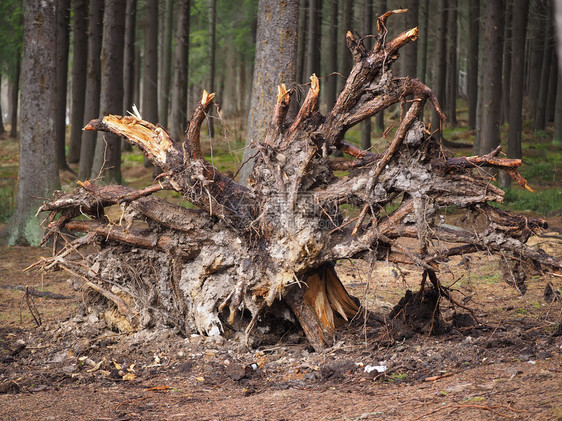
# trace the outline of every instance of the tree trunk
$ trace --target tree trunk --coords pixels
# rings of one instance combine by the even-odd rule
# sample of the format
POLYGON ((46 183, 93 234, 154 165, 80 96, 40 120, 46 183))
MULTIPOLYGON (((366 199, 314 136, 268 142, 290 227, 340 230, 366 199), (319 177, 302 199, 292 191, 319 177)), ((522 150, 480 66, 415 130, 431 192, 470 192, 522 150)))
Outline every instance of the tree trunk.
POLYGON ((458 44, 457 40, 458 34, 457 18, 458 12, 458 0, 453 0, 449 2, 448 9, 448 32, 447 36, 448 40, 447 68, 446 75, 446 112, 448 121, 454 128, 457 124, 456 107, 456 103, 458 87, 458 73, 457 52, 458 44))
MULTIPOLYGON (((330 20, 328 38, 328 47, 327 51, 328 59, 328 74, 338 71, 338 55, 337 51, 339 27, 338 26, 338 6, 339 0, 330 0, 330 20)), ((331 108, 335 103, 337 96, 337 82, 338 76, 334 74, 327 79, 327 83, 326 96, 325 94, 327 108, 331 108)), ((299 32, 299 43, 302 36, 299 32)))
MULTIPOLYGON (((216 0, 209 0, 209 22, 210 44, 210 49, 209 53, 210 61, 209 82, 209 86, 210 92, 216 92, 216 81, 215 83, 216 75, 216 28, 216 10, 217 4, 216 0)), ((212 116, 213 109, 211 110, 211 118, 208 118, 209 137, 214 139, 214 122, 212 116)))
POLYGON ((308 45, 308 57, 306 74, 309 76, 313 74, 320 75, 320 56, 321 46, 322 8, 322 0, 309 0, 309 8, 308 13, 309 17, 308 22, 308 39, 307 37, 308 45))
MULTIPOLYGON (((373 0, 363 0, 362 27, 362 37, 373 32, 372 24, 373 16, 373 0)), ((361 127, 361 147, 366 150, 370 149, 371 145, 371 119, 369 118, 362 122, 361 127)), ((372 46, 369 39, 366 39, 365 43, 368 49, 372 46)), ((409 27, 407 19, 406 21, 406 26, 409 27)), ((414 13, 412 10, 410 13, 414 13)))
POLYGON ((427 64, 428 42, 429 16, 430 16, 429 9, 429 0, 423 0, 422 5, 419 10, 420 24, 420 40, 418 66, 419 70, 417 73, 419 78, 422 82, 427 83, 427 64))
POLYGON ((547 26, 546 18, 547 14, 549 0, 536 0, 530 14, 530 31, 532 36, 530 58, 528 81, 528 90, 527 94, 528 98, 527 115, 530 119, 535 119, 540 88, 541 81, 542 65, 544 58, 545 34, 547 26))
POLYGON ((240 180, 244 185, 253 169, 254 163, 253 157, 257 152, 252 143, 263 138, 273 111, 268 100, 277 90, 278 86, 282 84, 289 86, 295 81, 296 73, 297 26, 298 18, 298 3, 278 0, 260 0, 258 8, 258 19, 255 62, 251 101, 248 119, 248 136, 242 162, 246 164, 240 169, 240 180), (268 20, 268 16, 275 16, 275 22, 268 20))
MULTIPOLYGON (((401 60, 400 74, 404 76, 417 77, 418 75, 417 69, 418 47, 418 43, 412 43, 404 47, 401 52, 402 59, 401 60)), ((413 28, 419 26, 419 0, 406 0, 406 7, 409 11, 404 14, 404 22, 406 28, 413 28)))
POLYGON ((554 113, 556 97, 558 76, 558 72, 557 59, 556 52, 553 44, 551 56, 551 62, 550 66, 548 86, 547 93, 547 98, 545 112, 545 123, 554 122, 554 113))
POLYGON ((68 159, 69 163, 78 163, 80 156, 80 151, 82 139, 82 129, 84 120, 85 98, 86 92, 88 40, 86 31, 84 30, 87 26, 88 0, 74 0, 73 7, 73 53, 72 76, 72 98, 70 142, 68 159))
POLYGON ((173 4, 173 0, 166 0, 163 21, 163 28, 161 28, 162 36, 162 49, 160 73, 160 85, 158 102, 159 108, 159 122, 163 127, 168 128, 168 117, 170 101, 171 69, 171 57, 172 39, 173 17, 174 8, 173 4))
POLYGON ((529 7, 529 0, 520 0, 513 9, 512 30, 512 35, 511 74, 510 81, 511 85, 509 103, 510 101, 509 116, 508 148, 507 153, 509 158, 522 158, 521 140, 524 73, 525 44, 527 29, 527 18, 529 7))
POLYGON ((502 109, 500 117, 500 125, 503 125, 504 123, 509 121, 510 103, 510 89, 511 85, 510 80, 511 76, 512 52, 512 18, 514 6, 513 0, 506 0, 505 11, 504 39, 503 48, 503 63, 502 90, 503 88, 502 97, 502 109))
MULTIPOLYGON (((341 39, 343 40, 348 32, 354 30, 354 24, 353 20, 354 12, 354 0, 343 0, 342 19, 342 27, 343 36, 341 39)), ((342 41, 340 48, 342 64, 341 67, 343 74, 349 74, 353 64, 353 60, 351 56, 345 43, 342 41)))
POLYGON ((479 46, 479 36, 480 0, 471 0, 469 7, 468 30, 469 35, 468 37, 469 41, 467 63, 467 89, 469 118, 468 123, 469 128, 474 129, 476 128, 476 122, 478 94, 478 76, 479 46))
MULTIPOLYGON (((448 24, 447 8, 448 2, 444 0, 439 0, 438 7, 438 37, 436 41, 436 49, 435 54, 436 58, 434 62, 434 77, 433 79, 434 93, 440 103, 446 103, 445 99, 446 93, 447 49, 447 22, 448 24)), ((432 131, 435 131, 438 138, 442 138, 441 128, 442 120, 439 114, 433 109, 431 124, 432 126, 432 131)))
POLYGON ((558 79, 556 99, 555 109, 554 128, 553 141, 553 145, 558 146, 562 145, 562 89, 561 74, 559 71, 558 75, 558 79))
MULTIPOLYGON (((384 110, 380 110, 380 112, 376 114, 375 121, 375 129, 380 133, 384 133, 385 129, 384 116, 384 110)), ((388 9, 387 4, 387 0, 379 0, 377 18, 385 13, 388 9)))
POLYGON ((69 32, 70 0, 57 0, 56 49, 57 58, 56 85, 57 99, 56 112, 54 120, 56 137, 56 156, 59 169, 64 170, 69 169, 66 159, 65 145, 66 135, 67 95, 68 60, 69 44, 69 32))
MULTIPOLYGON (((1 100, 0 103, 0 134, 1 134, 5 133, 5 129, 3 121, 3 114, 1 104, 1 100)), ((2 74, 0 74, 0 99, 1 97, 1 92, 2 78, 2 74)))
POLYGON ((481 133, 480 150, 480 154, 487 154, 496 148, 500 143, 500 134, 499 129, 501 106, 502 84, 501 80, 502 74, 502 53, 504 25, 504 0, 489 0, 486 4, 485 38, 484 39, 485 49, 483 73, 483 115, 481 133))
MULTIPOLYGON (((124 83, 123 110, 132 112, 134 103, 135 79, 135 50, 136 30, 137 0, 127 0, 126 7, 125 36, 124 59, 124 83)), ((167 95, 169 91, 169 86, 165 91, 167 95)), ((137 103, 136 105, 141 105, 137 103)))
POLYGON ((297 52, 297 74, 296 81, 299 83, 304 83, 306 78, 306 68, 307 46, 308 26, 309 12, 308 14, 309 4, 309 0, 303 0, 299 2, 298 31, 297 52))
POLYGON ((16 63, 14 67, 14 71, 10 85, 10 125, 11 123, 10 136, 12 138, 17 138, 18 114, 18 108, 21 71, 21 62, 20 53, 19 51, 16 59, 16 63))
POLYGON ((40 2, 35 0, 25 0, 24 5, 24 25, 20 125, 20 154, 16 208, 8 226, 8 245, 18 244, 37 245, 41 242, 42 230, 39 219, 35 216, 37 207, 56 189, 60 187, 59 177, 55 152, 55 132, 53 122, 56 105, 56 30, 57 26, 56 11, 57 0, 45 0, 40 2))
MULTIPOLYGON (((100 106, 101 74, 101 62, 100 58, 102 42, 103 28, 104 0, 90 0, 89 11, 88 38, 88 56, 85 107, 83 126, 95 116, 99 116, 100 106)), ((82 144, 80 152, 80 164, 78 178, 84 180, 91 177, 95 179, 99 173, 93 173, 92 169, 95 152, 97 134, 94 132, 82 132, 82 144)))
POLYGON ((158 0, 147 0, 145 16, 145 45, 144 52, 143 93, 141 114, 149 121, 158 122, 158 0))
POLYGON ((548 88, 553 50, 552 43, 553 29, 552 20, 547 17, 545 24, 546 24, 543 53, 543 60, 541 68, 541 76, 535 115, 534 128, 535 131, 544 131, 546 127, 546 107, 548 92, 548 88))
MULTIPOLYGON (((161 128, 136 117, 109 116, 91 121, 86 129, 122 134, 165 172, 161 183, 139 190, 122 186, 99 186, 86 182, 72 192, 57 195, 40 209, 51 212, 52 222, 46 239, 63 229, 85 233, 52 259, 41 260, 44 268, 61 267, 83 281, 88 291, 85 297, 87 311, 113 311, 133 330, 159 325, 173 326, 186 335, 196 332, 212 336, 227 331, 244 331, 249 342, 261 329, 276 342, 293 325, 299 326, 316 352, 333 345, 335 331, 358 315, 359 302, 348 294, 336 274, 335 261, 352 258, 398 262, 423 268, 419 297, 423 297, 427 277, 441 296, 455 302, 438 278, 439 263, 453 256, 481 250, 539 264, 543 270, 562 270, 562 262, 524 244, 533 231, 546 226, 545 221, 510 214, 488 205, 488 201, 502 201, 504 193, 481 175, 481 167, 503 168, 522 186, 528 187, 516 169, 522 161, 499 158, 500 147, 485 156, 449 158, 418 119, 428 99, 441 112, 432 92, 416 79, 393 77, 391 68, 402 46, 417 39, 417 28, 387 39, 385 21, 393 12, 380 16, 374 49, 368 49, 349 32, 347 42, 354 58, 354 66, 333 108, 324 115, 318 110, 319 79, 312 76, 310 89, 295 119, 286 118, 294 92, 279 85, 270 123, 262 138, 255 139, 257 159, 247 188, 220 173, 202 156, 200 142, 201 125, 213 102, 213 94, 204 93, 193 114, 182 147, 161 128), (365 151, 344 141, 346 131, 385 108, 408 99, 413 104, 401 120, 386 151, 382 155, 365 151), (452 206, 471 209, 481 215, 485 226, 468 230, 441 223, 435 212, 452 206), (175 190, 199 210, 189 209, 149 195, 163 189, 175 190), (103 209, 119 203, 122 210, 122 225, 109 225, 103 209), (99 251, 77 261, 69 252, 91 243, 100 245, 99 251), (403 199, 396 210, 388 215, 386 206, 400 195, 403 199), (343 150, 351 159, 331 159, 332 150, 343 150), (347 176, 337 178, 335 170, 351 170, 347 176)), ((278 59, 273 53, 267 59, 278 59)))
POLYGON ((174 71, 173 88, 171 94, 170 133, 177 139, 181 139, 185 130, 187 121, 187 92, 188 88, 187 84, 188 72, 188 58, 190 14, 190 0, 180 0, 178 10, 178 17, 174 63, 174 71))
MULTIPOLYGON (((118 114, 122 113, 123 89, 123 63, 125 20, 125 5, 122 0, 106 0, 103 19, 103 39, 101 55, 101 80, 100 111, 101 115, 118 114)), ((92 173, 94 177, 101 173, 103 183, 122 183, 121 166, 121 140, 119 136, 109 132, 103 136, 99 136, 97 140, 92 173)), ((157 107, 153 114, 157 119, 157 107)))

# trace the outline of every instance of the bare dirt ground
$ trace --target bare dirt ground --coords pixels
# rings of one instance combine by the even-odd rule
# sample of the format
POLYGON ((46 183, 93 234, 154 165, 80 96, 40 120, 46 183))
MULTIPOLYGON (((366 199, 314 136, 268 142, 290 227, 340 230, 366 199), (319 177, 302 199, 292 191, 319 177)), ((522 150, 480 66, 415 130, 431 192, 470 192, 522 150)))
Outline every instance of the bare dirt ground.
MULTIPOLYGON (((39 274, 21 271, 50 250, 12 247, 0 249, 0 420, 324 420, 513 419, 542 420, 562 419, 562 338, 560 330, 562 299, 549 302, 553 295, 544 297, 545 280, 537 277, 527 279, 528 292, 523 296, 502 280, 497 261, 481 253, 464 260, 452 260, 442 272, 442 283, 453 286, 456 300, 473 309, 477 324, 465 309, 453 310, 445 300, 441 303, 445 324, 441 334, 432 337, 399 327, 384 327, 359 320, 337 335, 335 346, 322 353, 312 353, 300 333, 290 330, 280 343, 246 346, 240 335, 209 338, 196 335, 185 338, 168 328, 125 334, 108 329, 105 321, 91 315, 83 308, 80 290, 75 291, 66 273, 39 274), (30 312, 34 307, 42 318, 40 327, 30 312), (381 374, 374 366, 386 366, 381 374)), ((369 308, 386 315, 407 289, 417 290, 421 274, 414 268, 399 268, 380 263, 372 270, 355 262, 342 262, 338 268, 347 287, 369 308)), ((562 256, 561 239, 534 239, 551 253, 562 256)), ((562 288, 562 277, 549 277, 556 291, 562 288)), ((552 226, 562 226, 560 217, 551 222, 552 226)))

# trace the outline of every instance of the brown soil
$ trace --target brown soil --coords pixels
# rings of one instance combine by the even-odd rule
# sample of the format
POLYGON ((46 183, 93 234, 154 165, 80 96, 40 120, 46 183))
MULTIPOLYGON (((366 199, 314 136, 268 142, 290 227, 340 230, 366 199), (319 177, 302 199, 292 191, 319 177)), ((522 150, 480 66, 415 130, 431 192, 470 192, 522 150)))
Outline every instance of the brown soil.
MULTIPOLYGON (((456 301, 474 310, 478 325, 465 309, 453 309, 447 301, 440 301, 443 318, 439 336, 427 336, 394 321, 385 327, 360 319, 337 335, 335 346, 322 353, 312 353, 300 333, 290 330, 281 343, 247 348, 241 335, 209 338, 196 335, 183 339, 173 329, 161 328, 126 335, 109 330, 105 322, 89 315, 81 303, 81 291, 75 291, 65 273, 41 274, 21 271, 49 250, 13 247, 0 250, 0 418, 4 420, 168 420, 254 420, 499 419, 507 418, 537 420, 562 419, 562 338, 559 327, 562 315, 562 299, 547 304, 543 296, 546 281, 537 277, 527 280, 527 292, 523 297, 499 277, 498 262, 482 254, 463 260, 452 260, 440 276, 444 285, 454 284, 456 301), (43 323, 38 327, 29 310, 35 305, 43 323), (376 369, 368 373, 369 366, 387 366, 380 375, 376 369), (36 295, 26 301, 25 286, 36 295)), ((416 290, 422 275, 414 268, 399 268, 380 263, 372 270, 358 263, 341 263, 338 269, 351 292, 379 314, 388 314, 408 289, 416 290)), ((560 240, 551 239, 549 252, 562 255, 560 240)), ((555 290, 562 288, 561 277, 550 277, 555 290)))

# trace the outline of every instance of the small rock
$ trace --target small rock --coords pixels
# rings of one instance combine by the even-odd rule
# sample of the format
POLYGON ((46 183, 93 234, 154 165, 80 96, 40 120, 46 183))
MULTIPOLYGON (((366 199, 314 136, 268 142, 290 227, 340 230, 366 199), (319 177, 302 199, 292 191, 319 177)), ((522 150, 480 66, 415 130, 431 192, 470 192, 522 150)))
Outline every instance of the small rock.
POLYGON ((231 363, 225 368, 226 375, 235 381, 238 381, 242 379, 246 376, 246 371, 244 367, 237 363, 231 363))

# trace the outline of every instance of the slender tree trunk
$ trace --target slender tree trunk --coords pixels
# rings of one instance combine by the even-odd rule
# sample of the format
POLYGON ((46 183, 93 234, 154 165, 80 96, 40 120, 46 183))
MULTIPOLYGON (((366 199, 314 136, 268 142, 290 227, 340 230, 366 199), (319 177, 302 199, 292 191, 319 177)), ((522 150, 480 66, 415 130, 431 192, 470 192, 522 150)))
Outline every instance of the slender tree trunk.
MULTIPOLYGON (((3 121, 3 114, 1 104, 1 99, 0 101, 0 134, 1 134, 5 133, 5 129, 3 121)), ((2 74, 0 74, 0 98, 1 98, 1 94, 2 78, 2 74)))
POLYGON ((168 127, 168 117, 170 101, 171 68, 172 29, 173 27, 173 13, 174 11, 173 0, 165 0, 165 7, 162 32, 162 50, 160 73, 161 86, 159 90, 160 95, 158 100, 159 110, 159 121, 162 126, 166 128, 168 127))
POLYGON ((553 46, 551 56, 551 62, 549 74, 549 79, 547 93, 546 109, 545 114, 545 119, 546 123, 553 122, 554 120, 554 114, 556 98, 557 88, 558 74, 557 57, 553 42, 553 46))
POLYGON ((469 116, 468 123, 469 128, 474 129, 476 128, 476 122, 478 94, 478 74, 479 46, 479 31, 480 0, 471 0, 469 7, 468 29, 469 37, 468 55, 467 62, 467 89, 469 116))
MULTIPOLYGON (((216 0, 209 0, 209 22, 210 44, 210 48, 209 55, 210 59, 209 84, 209 88, 210 92, 216 92, 216 80, 215 82, 216 76, 216 10, 217 4, 216 0)), ((213 113, 213 108, 210 111, 210 117, 207 119, 209 131, 209 137, 214 139, 214 123, 212 115, 213 113)))
MULTIPOLYGON (((417 71, 418 45, 416 41, 415 43, 411 43, 405 46, 401 49, 400 68, 400 72, 402 76, 416 78, 418 74, 417 71)), ((407 0, 406 5, 408 12, 404 14, 404 19, 405 29, 410 29, 419 26, 419 0, 407 0)))
POLYGON ((296 81, 299 83, 304 83, 306 78, 307 50, 308 21, 309 17, 308 8, 309 10, 309 0, 301 0, 299 3, 298 32, 298 44, 297 49, 298 53, 297 58, 297 76, 296 81))
MULTIPOLYGON (((440 104, 446 104, 446 93, 447 49, 447 22, 448 24, 447 8, 449 3, 445 0, 439 0, 438 9, 438 36, 435 54, 433 86, 433 92, 440 104)), ((432 111, 431 129, 435 132, 437 137, 441 138, 442 134, 440 129, 441 125, 441 119, 438 113, 434 110, 432 111)))
POLYGON ((527 19, 529 7, 529 0, 521 0, 516 2, 513 12, 512 25, 512 35, 511 74, 510 81, 511 85, 509 103, 510 101, 509 116, 508 148, 507 153, 509 158, 522 158, 521 138, 522 122, 523 89, 524 73, 525 44, 527 29, 527 19))
MULTIPOLYGON (((362 21, 362 36, 371 35, 373 32, 373 0, 363 0, 362 21)), ((361 147, 366 150, 371 147, 371 133, 372 129, 371 118, 366 118, 361 124, 361 147)), ((371 48, 371 44, 368 39, 365 40, 367 48, 371 48)), ((408 13, 414 13, 411 9, 408 13)), ((413 1, 416 3, 418 1, 413 1)))
MULTIPOLYGON (((105 115, 122 113, 123 90, 123 65, 125 18, 125 4, 123 0, 106 0, 104 12, 103 42, 101 56, 101 81, 100 114, 105 115)), ((121 140, 119 136, 108 133, 98 139, 93 166, 93 174, 101 173, 103 183, 119 183, 123 182, 120 168, 121 160, 121 140)), ((157 119, 157 110, 152 107, 153 116, 157 119)))
POLYGON ((188 72, 188 58, 190 14, 190 0, 180 0, 177 11, 178 17, 176 40, 174 63, 174 75, 171 97, 170 132, 174 138, 181 142, 183 139, 187 121, 187 94, 188 88, 187 84, 188 72))
MULTIPOLYGON (((511 85, 510 80, 511 76, 512 36, 512 18, 514 6, 513 0, 506 0, 505 17, 503 52, 503 69, 502 86, 503 90, 502 95, 502 109, 500 121, 500 125, 502 125, 509 120, 510 102, 510 91, 511 85)), ((516 9, 520 5, 515 5, 516 9)))
POLYGON ((74 0, 73 7, 73 31, 74 35, 73 46, 72 87, 72 99, 71 122, 70 143, 68 159, 69 163, 78 163, 80 156, 81 141, 82 131, 82 124, 84 119, 85 97, 86 90, 88 41, 87 32, 84 30, 87 26, 88 0, 74 0))
POLYGON ((68 169, 65 150, 66 124, 67 88, 68 64, 69 40, 69 16, 70 0, 57 0, 57 21, 56 44, 57 64, 56 81, 57 103, 54 116, 55 116, 56 150, 57 161, 59 169, 66 170, 68 169))
MULTIPOLYGON (((86 89, 85 106, 83 121, 84 126, 95 116, 99 116, 100 100, 101 78, 101 63, 100 58, 103 30, 103 20, 104 0, 90 0, 89 11, 88 38, 88 55, 86 89)), ((95 153, 97 133, 85 130, 82 134, 82 144, 80 152, 80 164, 78 178, 84 180, 92 176, 93 178, 97 177, 98 173, 92 174, 92 165, 95 153)))
POLYGON ((306 77, 309 77, 313 74, 320 75, 320 67, 321 35, 322 5, 322 0, 309 0, 308 39, 308 59, 306 77))
MULTIPOLYGON (((137 4, 137 0, 127 0, 126 9, 125 34, 124 65, 124 86, 123 109, 125 111, 132 111, 132 105, 136 102, 134 101, 135 81, 135 52, 137 4)), ((167 88, 164 92, 169 92, 167 88)))
POLYGON ((349 31, 354 31, 353 25, 354 7, 355 2, 352 0, 343 0, 342 21, 342 30, 343 34, 341 35, 340 42, 341 42, 340 47, 342 64, 341 68, 343 74, 348 74, 352 67, 353 61, 351 54, 346 44, 345 39, 345 34, 349 31))
MULTIPOLYGON (((375 128, 379 133, 383 133, 385 129, 384 118, 384 110, 382 110, 376 115, 375 120, 375 128)), ((377 17, 383 14, 387 11, 387 0, 379 0, 377 17)))
POLYGON ((10 125, 11 123, 10 136, 12 138, 17 138, 18 114, 18 102, 19 97, 21 65, 21 59, 18 51, 18 55, 14 69, 10 86, 10 125))
POLYGON ((427 61, 428 39, 429 17, 429 0, 422 0, 422 5, 419 11, 420 29, 418 63, 418 77, 424 84, 427 80, 427 61))
POLYGON ((502 83, 501 84, 502 70, 502 50, 504 30, 504 0, 488 0, 486 4, 485 43, 485 50, 483 74, 483 114, 481 135, 480 150, 481 154, 485 154, 490 152, 496 148, 500 143, 500 136, 499 127, 501 107, 502 83))
MULTIPOLYGON (((330 21, 328 37, 328 48, 327 50, 329 67, 328 70, 328 74, 338 71, 338 52, 337 48, 338 40, 338 6, 339 0, 330 0, 330 21)), ((327 108, 330 109, 335 103, 337 95, 337 83, 338 75, 332 75, 327 79, 327 83, 326 96, 325 94, 327 108)), ((299 43, 302 35, 299 32, 299 43)))
POLYGON ((454 128, 457 124, 456 107, 456 103, 458 87, 458 73, 457 52, 458 44, 457 40, 458 34, 457 18, 458 14, 458 4, 457 0, 449 0, 448 21, 448 44, 446 88, 446 112, 449 124, 450 123, 454 128))
POLYGON ((527 94, 528 98, 527 111, 527 117, 534 119, 537 111, 537 106, 540 89, 542 66, 544 54, 546 23, 546 15, 548 0, 536 0, 530 14, 529 25, 532 30, 530 30, 532 36, 530 58, 528 81, 528 90, 527 94))
POLYGON ((145 37, 143 87, 142 110, 142 116, 149 121, 158 121, 158 0, 147 0, 146 6, 145 25, 145 37))
POLYGON ((545 36, 544 37, 543 60, 541 68, 541 72, 540 87, 538 93, 538 98, 537 102, 534 126, 534 131, 544 131, 546 127, 546 109, 548 92, 549 76, 553 51, 552 41, 553 35, 553 25, 551 17, 547 17, 545 24, 546 24, 545 36))
POLYGON ((248 121, 248 135, 243 160, 246 164, 242 168, 240 172, 240 181, 245 185, 254 165, 255 148, 251 146, 253 141, 262 141, 271 118, 273 110, 271 106, 271 100, 277 92, 278 86, 284 83, 288 86, 295 82, 296 72, 297 38, 298 22, 298 2, 287 2, 280 0, 260 0, 258 8, 258 19, 255 62, 252 89, 252 96, 248 121), (267 16, 276 16, 275 22, 269 20, 267 16))
POLYGON ((56 0, 25 0, 24 5, 24 24, 20 126, 20 152, 17 199, 15 211, 8 225, 8 245, 20 244, 39 245, 42 235, 40 220, 34 215, 44 199, 60 186, 55 150, 55 132, 53 121, 56 105, 56 64, 57 58, 56 41, 56 0))
POLYGON ((558 146, 562 145, 562 80, 561 82, 562 77, 561 72, 558 72, 558 78, 556 99, 555 110, 554 126, 553 145, 558 146))

